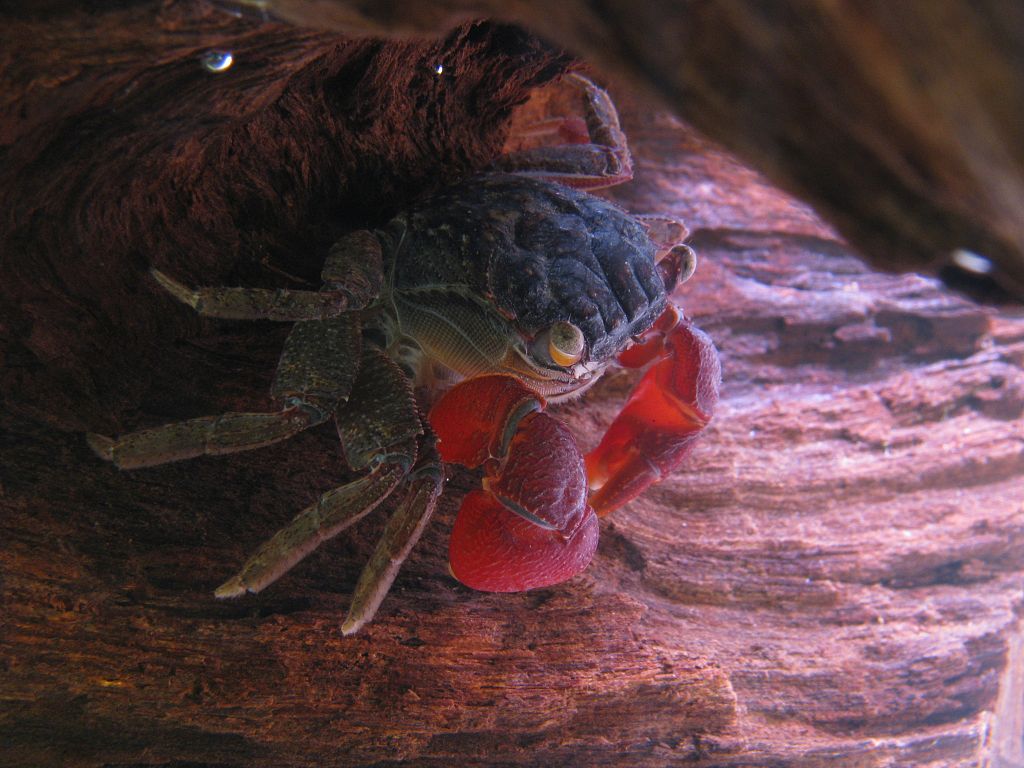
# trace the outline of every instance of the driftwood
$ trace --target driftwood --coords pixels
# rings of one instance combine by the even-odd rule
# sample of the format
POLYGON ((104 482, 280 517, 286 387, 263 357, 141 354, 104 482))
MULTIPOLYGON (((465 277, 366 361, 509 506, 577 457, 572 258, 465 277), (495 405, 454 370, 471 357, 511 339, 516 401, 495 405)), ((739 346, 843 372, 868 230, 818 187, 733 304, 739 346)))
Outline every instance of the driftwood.
MULTIPOLYGON (((338 632, 348 595, 381 527, 377 519, 330 543, 262 595, 220 603, 211 594, 255 546, 312 498, 347 475, 328 428, 261 451, 122 474, 94 458, 81 437, 86 428, 111 433, 224 410, 267 408, 266 391, 285 328, 199 320, 165 297, 146 277, 153 264, 185 281, 273 286, 315 279, 320 258, 340 231, 382 223, 415 196, 485 165, 500 149, 512 107, 574 62, 512 26, 463 25, 439 41, 372 41, 235 18, 198 3, 138 4, 90 14, 50 5, 4 24, 0 260, 0 765, 448 765, 959 766, 1023 764, 1024 648, 1019 620, 1024 582, 1024 319, 977 306, 924 277, 874 274, 812 213, 669 117, 617 93, 637 158, 637 180, 611 194, 630 210, 675 213, 690 223, 702 266, 678 298, 721 347, 727 377, 718 418, 684 470, 603 524, 602 543, 591 569, 568 584, 519 595, 473 594, 445 574, 447 531, 472 474, 456 473, 440 511, 372 626, 348 639, 338 632), (237 64, 222 75, 205 71, 200 56, 211 48, 232 50, 237 64)), ((589 447, 609 423, 635 377, 621 373, 559 412, 589 447)))

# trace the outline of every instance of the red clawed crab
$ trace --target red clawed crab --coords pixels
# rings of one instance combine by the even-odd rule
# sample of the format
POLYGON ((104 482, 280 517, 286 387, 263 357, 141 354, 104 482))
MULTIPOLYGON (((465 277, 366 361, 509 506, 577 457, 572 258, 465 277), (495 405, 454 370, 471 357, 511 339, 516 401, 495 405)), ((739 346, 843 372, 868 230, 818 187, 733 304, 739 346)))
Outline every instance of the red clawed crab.
POLYGON ((321 291, 202 288, 193 290, 154 270, 154 276, 172 295, 208 317, 293 321, 271 391, 283 407, 274 413, 231 413, 181 422, 113 438, 89 435, 96 453, 125 469, 266 446, 333 417, 348 464, 365 475, 322 496, 267 542, 215 595, 227 598, 263 589, 324 541, 356 522, 394 492, 403 495, 357 585, 343 631, 350 634, 371 619, 435 507, 444 483, 442 461, 483 468, 483 488, 465 496, 450 538, 450 566, 455 577, 473 589, 515 592, 562 582, 587 567, 598 541, 598 519, 674 471, 712 415, 721 373, 712 341, 678 313, 668 296, 692 271, 695 261, 682 224, 669 218, 634 216, 584 191, 631 179, 630 156, 613 107, 605 92, 580 76, 562 80, 559 93, 583 106, 578 117, 546 117, 516 129, 521 142, 490 171, 424 200, 377 232, 355 231, 334 245, 326 258, 321 291), (610 366, 640 367, 651 365, 596 449, 583 458, 569 429, 543 410, 546 403, 578 397, 610 366), (425 419, 420 404, 436 400, 425 419))

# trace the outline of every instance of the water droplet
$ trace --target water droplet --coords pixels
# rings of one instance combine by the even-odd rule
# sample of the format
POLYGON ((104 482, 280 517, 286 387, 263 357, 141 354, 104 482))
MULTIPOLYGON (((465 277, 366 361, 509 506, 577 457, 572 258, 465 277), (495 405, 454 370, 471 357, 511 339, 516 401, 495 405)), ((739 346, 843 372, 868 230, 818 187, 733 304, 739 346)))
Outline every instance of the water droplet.
POLYGON ((265 22, 270 20, 269 6, 271 0, 210 0, 213 6, 227 13, 236 18, 252 18, 265 22))
POLYGON ((200 60, 204 68, 209 71, 215 73, 220 73, 225 71, 231 67, 234 62, 233 54, 229 51, 217 50, 210 50, 201 55, 200 60))
POLYGON ((966 271, 978 274, 988 274, 992 272, 993 268, 993 264, 990 259, 975 252, 970 250, 961 248, 954 250, 951 256, 953 262, 958 266, 966 271))

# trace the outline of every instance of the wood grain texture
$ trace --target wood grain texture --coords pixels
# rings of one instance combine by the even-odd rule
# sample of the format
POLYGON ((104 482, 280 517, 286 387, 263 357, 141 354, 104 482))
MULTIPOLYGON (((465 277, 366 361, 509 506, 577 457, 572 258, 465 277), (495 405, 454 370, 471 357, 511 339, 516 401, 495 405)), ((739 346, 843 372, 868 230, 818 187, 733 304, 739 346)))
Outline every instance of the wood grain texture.
MULTIPOLYGON (((209 413, 263 408, 285 327, 196 319, 147 281, 151 263, 183 280, 271 286, 292 283, 282 271, 313 281, 336 234, 381 223, 410 199, 487 163, 500 146, 511 108, 572 62, 512 27, 472 23, 435 42, 353 40, 229 17, 191 2, 125 4, 106 13, 20 18, 19 52, 2 63, 0 284, 0 766, 592 765, 597 766, 1018 766, 1022 763, 1020 662, 1024 535, 1024 318, 975 306, 926 277, 873 273, 811 212, 667 115, 617 93, 637 159, 637 180, 611 195, 634 211, 672 213, 688 221, 702 264, 678 300, 718 342, 726 369, 722 404, 708 435, 682 471, 602 524, 602 542, 590 570, 568 584, 517 595, 471 593, 446 575, 447 531, 472 474, 456 472, 435 518, 374 623, 352 638, 339 634, 349 594, 383 524, 378 516, 323 548, 264 594, 224 603, 211 595, 259 543, 325 490, 348 476, 330 428, 319 428, 264 450, 123 473, 93 457, 80 432, 118 432, 209 413), (204 72, 196 57, 213 46, 236 51, 238 70, 220 76, 204 72), (443 60, 456 76, 438 79, 430 64, 443 60)), ((589 448, 612 418, 636 375, 610 375, 582 400, 557 409, 589 448)))

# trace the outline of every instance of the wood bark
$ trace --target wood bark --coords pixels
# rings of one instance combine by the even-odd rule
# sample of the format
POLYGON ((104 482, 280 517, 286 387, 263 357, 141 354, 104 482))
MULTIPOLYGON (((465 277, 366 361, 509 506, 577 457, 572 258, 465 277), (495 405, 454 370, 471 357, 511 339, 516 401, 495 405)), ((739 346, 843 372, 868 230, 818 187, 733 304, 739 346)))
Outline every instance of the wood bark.
MULTIPOLYGON (((567 584, 517 595, 474 594, 446 575, 447 531, 473 473, 455 472, 434 523, 410 558, 376 621, 354 638, 339 633, 349 594, 383 524, 377 517, 328 544, 263 594, 223 603, 211 595, 257 545, 321 492, 349 477, 329 428, 263 450, 123 473, 98 460, 85 446, 82 431, 120 432, 205 414, 272 407, 266 393, 286 327, 196 319, 146 277, 151 264, 188 283, 293 286, 311 280, 338 233, 382 224, 409 200, 484 166, 499 152, 512 108, 575 62, 513 26, 472 22, 435 41, 353 39, 225 14, 201 3, 125 4, 107 11, 69 10, 57 2, 9 20, 2 75, 0 194, 0 765, 141 766, 467 765, 1024 766, 1021 609, 1024 571, 1024 318, 974 305, 923 276, 872 273, 822 220, 679 122, 624 91, 615 93, 636 155, 637 179, 608 194, 632 211, 677 214, 689 223, 702 264, 677 298, 718 343, 726 369, 722 403, 710 431, 682 471, 602 524, 602 543, 590 570, 567 584), (203 52, 232 50, 237 64, 220 75, 203 69, 203 52)), ((590 447, 619 408, 636 376, 620 372, 557 412, 590 447)))

